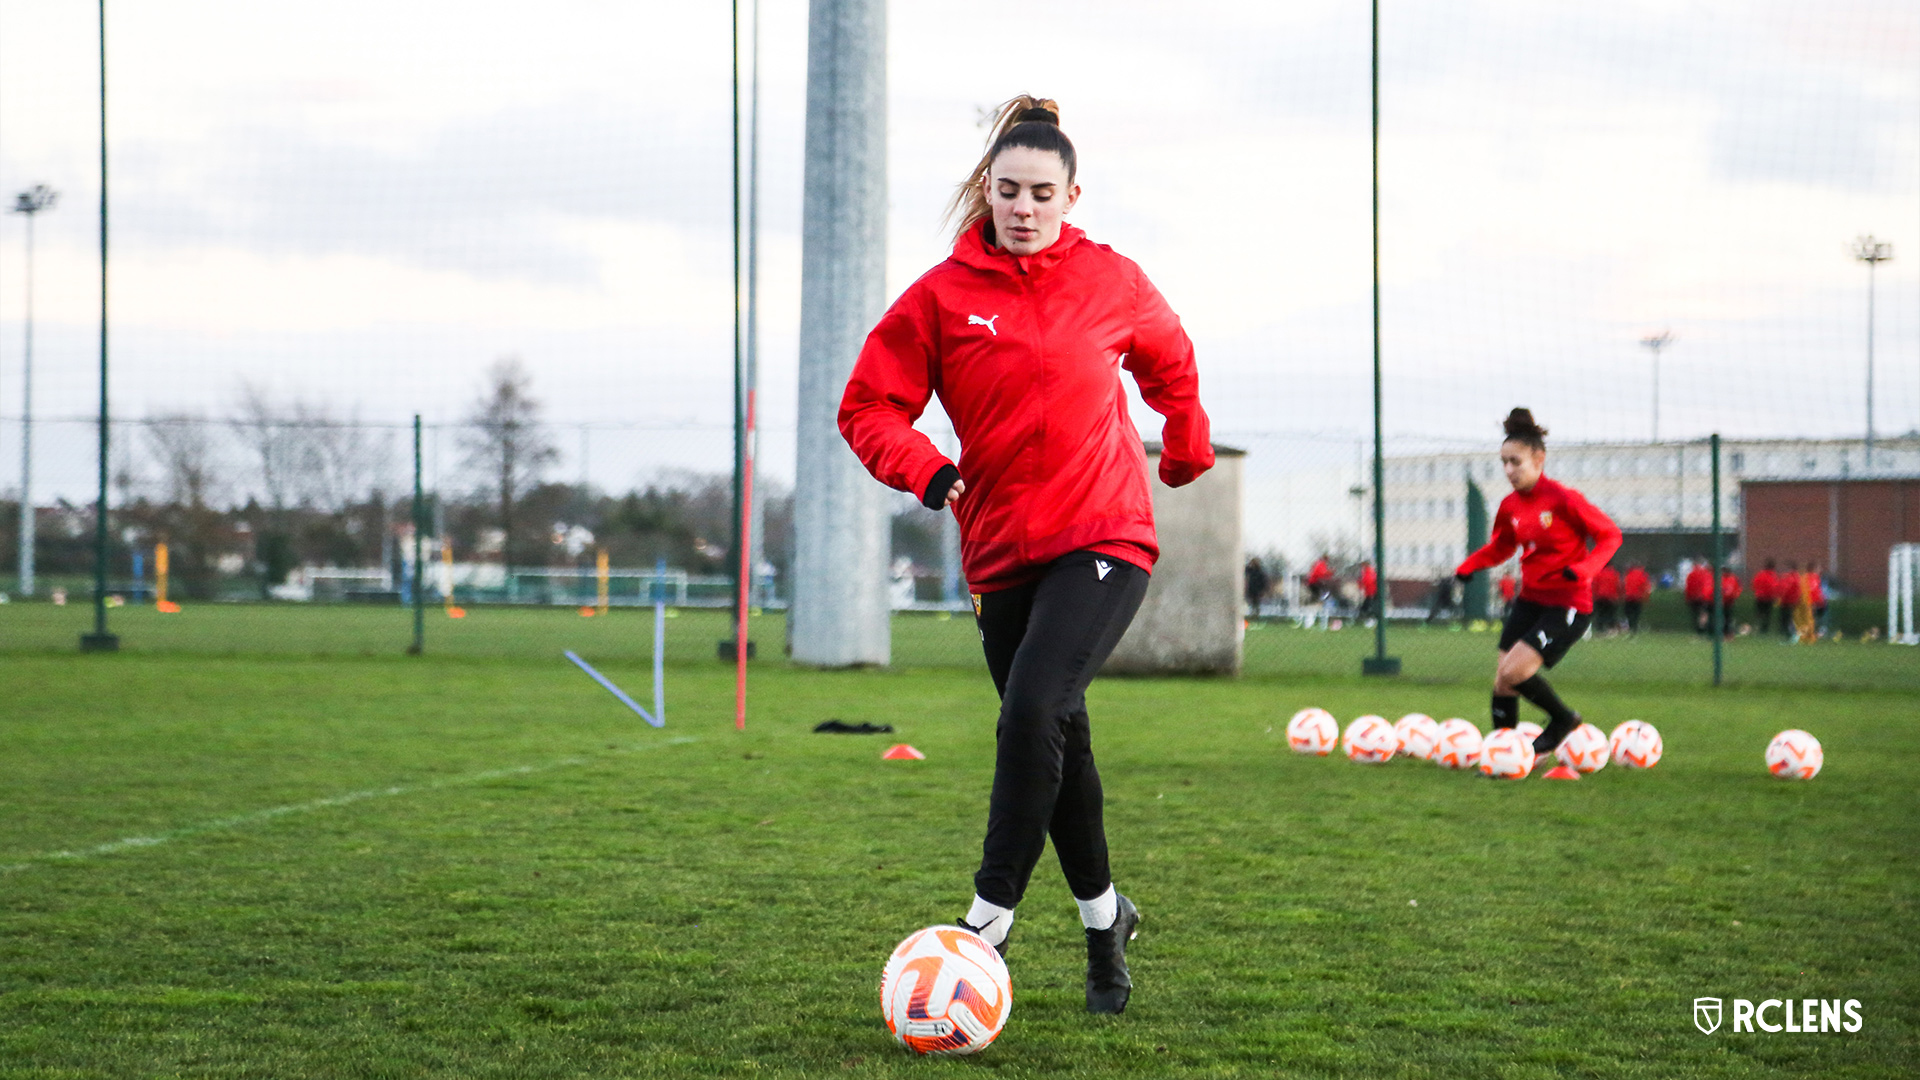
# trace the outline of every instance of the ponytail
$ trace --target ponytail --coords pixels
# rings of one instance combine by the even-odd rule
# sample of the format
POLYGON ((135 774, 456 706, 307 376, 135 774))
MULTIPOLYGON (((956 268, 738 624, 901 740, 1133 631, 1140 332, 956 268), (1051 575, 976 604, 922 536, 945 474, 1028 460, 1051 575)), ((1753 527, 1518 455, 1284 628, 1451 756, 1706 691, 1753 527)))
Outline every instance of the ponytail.
POLYGON ((944 220, 955 225, 956 236, 991 214, 983 184, 994 161, 1006 148, 1021 147, 1056 153, 1065 165, 1068 187, 1072 186, 1077 170, 1077 159, 1074 147, 1059 126, 1059 107, 1055 101, 1023 94, 1002 103, 997 110, 986 150, 967 178, 958 185, 949 203, 944 220))
POLYGON ((1529 409, 1524 408, 1514 408, 1503 422, 1505 440, 1519 442, 1541 452, 1545 452, 1545 439, 1549 430, 1537 424, 1529 409))

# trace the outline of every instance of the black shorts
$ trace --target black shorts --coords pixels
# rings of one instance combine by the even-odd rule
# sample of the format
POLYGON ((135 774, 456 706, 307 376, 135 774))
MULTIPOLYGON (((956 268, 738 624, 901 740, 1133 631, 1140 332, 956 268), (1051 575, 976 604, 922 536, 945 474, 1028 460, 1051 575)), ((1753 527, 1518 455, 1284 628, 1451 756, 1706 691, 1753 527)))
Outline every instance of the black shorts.
POLYGON ((1519 598, 1513 604, 1504 622, 1497 650, 1504 653, 1517 643, 1525 642, 1541 655, 1547 668, 1553 668, 1573 644, 1584 636, 1591 621, 1591 615, 1568 607, 1554 607, 1519 598))

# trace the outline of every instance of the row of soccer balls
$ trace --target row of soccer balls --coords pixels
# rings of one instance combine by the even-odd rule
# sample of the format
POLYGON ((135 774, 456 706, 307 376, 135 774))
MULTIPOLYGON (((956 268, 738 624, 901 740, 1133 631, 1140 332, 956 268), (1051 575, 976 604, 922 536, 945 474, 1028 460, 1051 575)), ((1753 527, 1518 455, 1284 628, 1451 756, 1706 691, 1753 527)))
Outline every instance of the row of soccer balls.
MULTIPOLYGON (((1295 713, 1285 729, 1289 745, 1296 753, 1325 756, 1340 744, 1350 761, 1379 764, 1398 756, 1430 761, 1450 770, 1478 769, 1483 775, 1499 778, 1528 777, 1536 763, 1533 742, 1543 729, 1529 720, 1509 729, 1496 729, 1484 735, 1471 723, 1458 717, 1440 723, 1425 714, 1411 713, 1392 725, 1378 715, 1361 716, 1348 725, 1343 735, 1336 719, 1324 709, 1310 707, 1295 713)), ((1635 719, 1618 724, 1609 736, 1592 724, 1582 723, 1553 752, 1560 763, 1583 775, 1598 772, 1610 761, 1625 768, 1646 769, 1655 766, 1664 754, 1661 736, 1651 724, 1635 719)), ((1806 731, 1790 729, 1773 737, 1764 756, 1770 773, 1783 778, 1810 779, 1821 770, 1824 753, 1818 740, 1806 731)))

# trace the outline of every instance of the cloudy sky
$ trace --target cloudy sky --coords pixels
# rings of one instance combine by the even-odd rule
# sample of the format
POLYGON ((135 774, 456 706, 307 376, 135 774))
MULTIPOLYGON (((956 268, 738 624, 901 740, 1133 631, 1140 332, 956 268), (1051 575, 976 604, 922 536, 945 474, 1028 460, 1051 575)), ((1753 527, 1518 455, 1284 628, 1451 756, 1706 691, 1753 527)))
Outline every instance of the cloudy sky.
MULTIPOLYGON (((588 424, 591 477, 613 486, 666 464, 725 466, 731 359, 728 9, 719 3, 259 2, 115 0, 109 13, 116 413, 229 412, 242 378, 372 419, 456 419, 496 356, 522 356, 554 420, 588 424)), ((1879 429, 1920 426, 1920 7, 1904 0, 1631 2, 1579 6, 1506 0, 1385 0, 1383 4, 1383 255, 1387 430, 1403 445, 1483 441, 1509 406, 1526 402, 1566 439, 1645 438, 1652 404, 1643 333, 1672 328, 1662 387, 1662 435, 1858 434, 1864 422, 1866 271, 1847 255, 1851 238, 1870 231, 1897 246, 1879 276, 1879 429)), ((1370 409, 1367 5, 1316 0, 1196 3, 1064 2, 986 18, 980 5, 914 0, 890 9, 890 292, 944 256, 940 206, 980 148, 979 110, 1022 89, 1057 97, 1084 162, 1078 224, 1141 263, 1180 311, 1201 352, 1204 394, 1222 434, 1254 447, 1261 473, 1352 457, 1370 409)), ((96 308, 93 6, 0 0, 0 188, 50 183, 64 200, 40 219, 38 414, 71 416, 92 408, 96 308)), ((762 0, 762 333, 768 464, 790 472, 798 313, 806 4, 762 0)), ((24 222, 0 220, 0 416, 19 414, 24 222)), ((88 476, 92 459, 51 432, 48 472, 88 476)), ((0 477, 17 468, 5 427, 0 477)))

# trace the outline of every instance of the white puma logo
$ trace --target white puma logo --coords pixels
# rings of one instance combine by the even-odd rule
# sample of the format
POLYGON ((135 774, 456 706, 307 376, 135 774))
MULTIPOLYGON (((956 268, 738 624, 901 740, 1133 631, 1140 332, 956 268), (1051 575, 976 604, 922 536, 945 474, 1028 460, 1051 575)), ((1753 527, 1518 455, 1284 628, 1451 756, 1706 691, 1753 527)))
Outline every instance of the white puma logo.
POLYGON ((1541 644, 1543 648, 1547 647, 1550 643, 1548 634, 1544 631, 1539 631, 1537 636, 1539 637, 1541 644))
POLYGON ((1095 560, 1095 567, 1098 580, 1103 580, 1110 572, 1112 568, 1111 564, 1103 560, 1095 560))
POLYGON ((997 330, 995 326, 995 322, 999 316, 997 314, 987 319, 977 315, 969 315, 968 325, 979 325, 987 327, 992 335, 997 337, 997 330))

